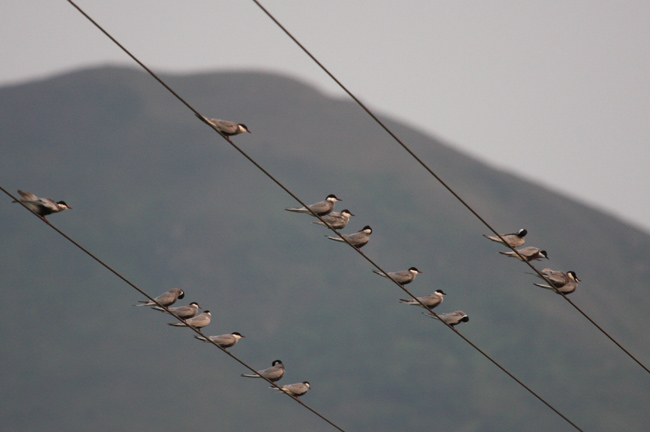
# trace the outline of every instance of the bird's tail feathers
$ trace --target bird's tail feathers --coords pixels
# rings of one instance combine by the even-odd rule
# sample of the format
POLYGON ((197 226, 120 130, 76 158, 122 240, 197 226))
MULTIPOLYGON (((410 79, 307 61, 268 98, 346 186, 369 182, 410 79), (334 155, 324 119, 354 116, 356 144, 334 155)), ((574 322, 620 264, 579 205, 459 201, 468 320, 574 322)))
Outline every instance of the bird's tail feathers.
POLYGON ((327 236, 324 236, 328 238, 328 239, 340 242, 344 242, 344 240, 343 239, 339 237, 334 237, 325 235, 327 236))
POLYGON ((210 123, 207 118, 199 114, 196 114, 195 112, 195 116, 205 123, 209 125, 210 123))
POLYGON ((254 378, 260 378, 260 375, 258 374, 241 374, 241 377, 254 378))
POLYGON ((180 322, 178 323, 168 323, 169 326, 181 327, 185 327, 188 326, 184 323, 180 322))
POLYGON ((552 287, 548 285, 544 285, 536 283, 534 283, 535 286, 550 290, 554 290, 553 289, 552 287))
POLYGON ((207 338, 200 336, 196 336, 195 334, 193 337, 198 340, 205 342, 207 342, 207 338))
POLYGON ((372 269, 372 272, 383 277, 387 277, 388 276, 384 273, 375 269, 372 269))

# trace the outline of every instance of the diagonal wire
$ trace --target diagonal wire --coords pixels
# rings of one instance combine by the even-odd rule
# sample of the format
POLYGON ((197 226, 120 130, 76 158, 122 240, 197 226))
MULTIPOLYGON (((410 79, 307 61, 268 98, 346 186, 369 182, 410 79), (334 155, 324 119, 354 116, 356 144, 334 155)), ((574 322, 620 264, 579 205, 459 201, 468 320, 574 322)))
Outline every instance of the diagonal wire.
MULTIPOLYGON (((154 73, 148 68, 114 38, 78 6, 71 0, 66 0, 76 9, 138 64, 193 112, 202 121, 210 126, 226 140, 241 154, 252 163, 280 187, 302 205, 308 208, 310 212, 320 220, 324 222, 322 218, 309 209, 303 202, 255 161, 237 146, 226 136, 213 125, 206 121, 206 119, 195 109, 175 92, 154 73)), ((470 343, 477 351, 488 358, 501 369, 538 399, 578 430, 582 430, 542 398, 508 372, 495 361, 473 344, 470 343)), ((347 239, 339 234, 339 232, 326 223, 325 226, 341 237, 348 245, 352 247, 368 261, 379 270, 386 274, 388 273, 382 269, 362 252, 351 244, 347 239)), ((391 277, 389 277, 393 282, 424 307, 437 317, 436 313, 426 306, 417 298, 391 277)), ((453 327, 441 320, 446 325, 462 338, 469 343, 469 341, 457 331, 453 327)))
MULTIPOLYGON (((309 57, 353 100, 382 128, 430 174, 468 210, 493 233, 503 241, 502 236, 465 201, 424 162, 387 126, 364 104, 342 83, 289 31, 257 0, 252 0, 305 54, 309 57)), ((645 365, 626 349, 615 339, 563 293, 562 293, 538 270, 531 264, 523 259, 519 252, 504 241, 504 245, 508 247, 540 277, 547 282, 550 286, 576 309, 581 314, 613 343, 649 374, 650 370, 645 365)))
MULTIPOLYGON (((202 115, 174 91, 131 53, 96 22, 71 0, 66 0, 94 25, 101 31, 155 79, 176 97, 180 101, 194 113, 196 117, 211 127, 225 139, 234 148, 260 170, 270 179, 290 195, 303 206, 309 209, 311 214, 324 222, 322 218, 315 213, 286 187, 237 146, 226 136, 212 124, 207 121, 202 115)), ((441 320, 445 324, 480 353, 487 358, 534 396, 575 428, 582 431, 579 427, 572 422, 570 420, 519 380, 456 330, 453 327, 441 320)), ((376 268, 386 274, 388 273, 379 266, 353 245, 335 229, 325 222, 325 226, 336 233, 345 242, 352 247, 376 268)), ((425 305, 416 297, 402 285, 389 276, 390 279, 423 307, 431 312, 434 316, 438 316, 433 310, 425 305)))
MULTIPOLYGON (((70 237, 58 228, 36 213, 28 207, 0 185, 0 190, 17 202, 45 223, 51 228, 94 260, 112 273, 131 287, 163 309, 168 313, 187 325, 193 331, 203 337, 210 343, 218 348, 240 364, 254 373, 258 371, 242 360, 204 335, 199 329, 188 325, 187 320, 180 317, 152 297, 98 257, 70 237)), ((314 409, 307 405, 297 397, 283 391, 281 391, 320 418, 341 432, 347 432, 314 409)), ((274 388, 281 390, 280 386, 266 378, 260 375, 260 377, 267 381, 274 388)))

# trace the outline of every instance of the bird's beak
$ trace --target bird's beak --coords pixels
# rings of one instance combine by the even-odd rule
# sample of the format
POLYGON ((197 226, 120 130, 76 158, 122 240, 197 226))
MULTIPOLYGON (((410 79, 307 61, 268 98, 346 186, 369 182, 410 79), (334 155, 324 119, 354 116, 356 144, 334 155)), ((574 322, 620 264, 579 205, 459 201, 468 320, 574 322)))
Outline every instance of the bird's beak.
POLYGON ((247 130, 247 133, 253 134, 252 133, 250 130, 247 130))
POLYGON ((354 214, 350 213, 350 216, 357 216, 354 214))

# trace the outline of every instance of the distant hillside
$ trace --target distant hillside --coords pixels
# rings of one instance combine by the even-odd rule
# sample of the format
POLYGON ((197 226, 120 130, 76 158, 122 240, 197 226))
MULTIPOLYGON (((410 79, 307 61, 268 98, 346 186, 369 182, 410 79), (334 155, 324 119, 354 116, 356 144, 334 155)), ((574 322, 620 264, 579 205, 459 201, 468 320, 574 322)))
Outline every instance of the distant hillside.
MULTIPOLYGON (((571 430, 569 426, 441 324, 422 316, 419 309, 397 303, 403 294, 389 282, 371 273, 371 266, 344 245, 325 240, 326 229, 313 225, 310 217, 282 211, 296 203, 188 111, 146 74, 131 69, 108 67, 75 72, 0 90, 0 184, 13 192, 18 188, 65 201, 74 208, 49 220, 152 295, 178 285, 188 292, 183 305, 194 300, 214 313, 206 334, 240 331, 247 337, 231 351, 260 369, 281 358, 288 370, 281 384, 308 380, 313 387, 303 400, 350 432, 437 430, 479 432, 571 430)), ((176 91, 206 115, 243 122, 254 132, 233 140, 306 202, 316 202, 332 192, 344 200, 336 206, 356 213, 345 233, 370 224, 375 232, 364 252, 390 271, 416 266, 424 272, 410 287, 417 296, 442 288, 448 294, 438 311, 464 310, 471 318, 459 330, 586 431, 645 430, 649 421, 650 377, 557 295, 534 287, 526 266, 496 253, 503 249, 481 237, 487 230, 350 101, 327 97, 312 87, 288 77, 253 71, 163 77, 176 91)), ((188 331, 169 327, 165 315, 131 306, 141 297, 7 198, 0 207, 2 252, 0 266, 4 299, 0 307, 2 422, 4 430, 47 431, 157 431, 215 429, 221 431, 332 431, 331 427, 260 382, 238 377, 244 370, 222 353, 196 342, 188 331)), ((648 366, 650 351, 647 341, 650 237, 620 221, 543 188, 491 168, 418 131, 384 118, 398 135, 488 221, 503 232, 527 227, 527 243, 548 250, 551 259, 543 267, 576 271, 582 282, 570 298, 648 366)))

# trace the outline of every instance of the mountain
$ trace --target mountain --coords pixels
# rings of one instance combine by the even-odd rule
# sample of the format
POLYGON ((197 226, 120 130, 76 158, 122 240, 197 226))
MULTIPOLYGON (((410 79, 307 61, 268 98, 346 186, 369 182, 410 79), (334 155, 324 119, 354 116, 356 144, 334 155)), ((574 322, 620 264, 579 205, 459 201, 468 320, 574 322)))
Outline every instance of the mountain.
MULTIPOLYGON (((195 300, 214 314, 206 335, 238 331, 247 337, 230 351, 258 369, 280 358, 288 370, 281 384, 308 380, 313 387, 303 400, 349 432, 434 429, 475 432, 568 430, 572 428, 447 328, 397 301, 405 295, 388 281, 371 273, 371 266, 347 246, 324 239, 327 229, 311 224, 311 217, 283 211, 298 204, 147 75, 128 68, 100 67, 0 89, 0 184, 13 193, 19 189, 64 200, 74 209, 48 217, 51 222, 148 293, 156 295, 178 285, 188 293, 181 305, 195 300)), ((343 199, 336 209, 349 208, 355 215, 344 233, 369 225, 375 230, 364 252, 389 272, 415 266, 424 272, 409 288, 418 296, 442 289, 448 294, 438 311, 464 310, 471 318, 459 331, 586 431, 644 430, 650 420, 648 375, 558 295, 534 287, 526 266, 496 253, 505 249, 481 237, 489 231, 349 100, 330 97, 294 78, 266 73, 239 71, 162 77, 182 97, 207 116, 244 122, 254 133, 232 138, 243 150, 304 201, 313 203, 332 193, 343 199)), ((291 428, 330 432, 333 428, 261 382, 238 377, 247 370, 219 351, 195 341, 189 331, 164 325, 172 320, 155 311, 132 307, 142 296, 6 197, 0 206, 2 253, 0 261, 4 295, 0 316, 2 340, 0 389, 5 396, 0 412, 4 430, 73 431, 160 430, 283 431, 291 428)), ((575 271, 582 281, 571 299, 643 363, 650 364, 647 340, 650 236, 610 216, 472 159, 437 139, 384 117, 387 124, 455 191, 502 233, 528 228, 527 244, 547 249, 551 260, 538 266, 575 271)), ((512 164, 526 164, 514 154, 512 164)))

